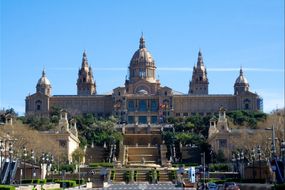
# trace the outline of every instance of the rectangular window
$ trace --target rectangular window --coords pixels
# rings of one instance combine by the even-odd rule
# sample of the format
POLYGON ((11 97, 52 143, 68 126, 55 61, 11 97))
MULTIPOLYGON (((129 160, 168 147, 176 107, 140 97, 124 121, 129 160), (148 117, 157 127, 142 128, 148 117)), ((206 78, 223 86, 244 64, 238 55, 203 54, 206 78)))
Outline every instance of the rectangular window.
POLYGON ((139 100, 139 111, 144 112, 148 111, 147 110, 147 107, 146 100, 139 100))
POLYGON ((156 112, 158 109, 158 105, 156 100, 151 100, 151 110, 152 112, 156 112))
POLYGON ((187 117, 188 115, 188 113, 186 112, 182 114, 184 115, 183 116, 187 117))
POLYGON ((176 117, 180 117, 180 113, 176 113, 176 117))
POLYGON ((147 117, 145 116, 139 116, 139 124, 147 124, 147 117))
POLYGON ((128 111, 134 111, 135 107, 134 106, 134 101, 133 100, 129 100, 128 103, 128 111))
POLYGON ((151 116, 151 123, 156 124, 157 122, 157 116, 151 116))
POLYGON ((133 122, 134 124, 134 116, 128 116, 128 123, 132 124, 133 122))

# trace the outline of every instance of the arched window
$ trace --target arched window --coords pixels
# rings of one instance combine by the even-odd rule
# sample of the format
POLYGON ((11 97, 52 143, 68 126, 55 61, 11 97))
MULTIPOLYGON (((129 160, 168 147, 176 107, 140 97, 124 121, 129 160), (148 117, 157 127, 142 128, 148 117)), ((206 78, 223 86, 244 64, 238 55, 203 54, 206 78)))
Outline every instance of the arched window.
POLYGON ((244 108, 245 110, 249 110, 250 108, 250 100, 249 99, 245 99, 243 102, 244 104, 244 108))
POLYGON ((41 100, 37 100, 35 103, 36 111, 41 111, 42 107, 42 101, 41 100))

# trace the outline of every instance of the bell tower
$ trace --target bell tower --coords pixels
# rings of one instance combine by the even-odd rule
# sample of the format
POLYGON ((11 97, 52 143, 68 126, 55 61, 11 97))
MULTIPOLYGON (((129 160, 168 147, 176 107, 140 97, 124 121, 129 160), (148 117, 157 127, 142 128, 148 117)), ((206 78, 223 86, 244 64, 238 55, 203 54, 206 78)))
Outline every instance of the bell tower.
POLYGON ((202 55, 201 50, 199 50, 197 63, 193 68, 192 81, 189 82, 189 89, 188 94, 201 95, 208 95, 208 84, 209 84, 207 76, 207 72, 203 62, 203 58, 202 55))
POLYGON ((82 63, 80 70, 79 68, 77 83, 77 95, 83 96, 94 95, 96 94, 96 85, 93 78, 92 68, 88 65, 88 62, 86 53, 84 50, 83 54, 82 63))

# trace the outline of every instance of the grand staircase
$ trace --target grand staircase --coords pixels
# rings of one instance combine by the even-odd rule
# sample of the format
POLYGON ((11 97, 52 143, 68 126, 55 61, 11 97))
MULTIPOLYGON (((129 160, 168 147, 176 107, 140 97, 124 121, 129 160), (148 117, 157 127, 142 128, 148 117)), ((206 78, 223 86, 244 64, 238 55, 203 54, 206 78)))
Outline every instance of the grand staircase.
POLYGON ((141 165, 148 164, 158 164, 160 159, 159 150, 157 146, 126 146, 126 154, 127 160, 126 158, 127 164, 128 165, 134 165, 143 164, 141 165))
POLYGON ((85 160, 86 164, 98 162, 104 162, 106 159, 106 155, 108 154, 107 149, 102 147, 103 146, 94 146, 90 147, 87 147, 86 152, 86 157, 85 155, 86 162, 85 160))

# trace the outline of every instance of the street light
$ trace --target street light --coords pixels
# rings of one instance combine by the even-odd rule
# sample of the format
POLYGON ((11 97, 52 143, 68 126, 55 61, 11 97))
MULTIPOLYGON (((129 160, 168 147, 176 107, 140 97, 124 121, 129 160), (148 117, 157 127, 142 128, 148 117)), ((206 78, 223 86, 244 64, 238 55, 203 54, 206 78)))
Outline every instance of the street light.
POLYGON ((23 147, 23 153, 24 167, 24 179, 26 179, 26 163, 27 151, 26 147, 23 147))
POLYGON ((1 166, 0 171, 1 171, 3 163, 3 159, 4 145, 3 147, 4 143, 3 140, 0 140, 0 147, 1 161, 0 159, 1 163, 1 166))
POLYGON ((259 178, 261 182, 261 148, 259 144, 257 147, 257 153, 259 160, 259 178))
POLYGON ((252 171, 253 179, 255 179, 255 168, 254 164, 255 160, 255 150, 253 147, 251 152, 252 164, 252 171))
MULTIPOLYGON (((281 152, 282 156, 283 170, 284 170, 283 172, 285 175, 285 154, 284 156, 285 152, 285 141, 283 140, 282 139, 281 146, 281 152)), ((284 180, 283 182, 285 182, 285 177, 284 180)))
POLYGON ((232 153, 232 158, 234 173, 236 170, 235 164, 236 162, 236 158, 234 153, 232 153))
POLYGON ((243 149, 240 153, 241 167, 241 176, 242 180, 244 176, 244 157, 245 159, 243 149))
MULTIPOLYGON (((13 146, 11 142, 9 144, 9 161, 11 167, 12 160, 13 150, 13 146)), ((9 180, 10 185, 12 181, 13 181, 12 178, 12 170, 9 171, 9 177, 10 179, 9 180)))
POLYGON ((42 154, 40 158, 40 178, 42 178, 42 165, 44 164, 45 160, 45 154, 43 151, 42 154))
POLYGON ((31 152, 31 156, 32 168, 32 173, 31 171, 32 178, 31 176, 32 180, 35 174, 34 162, 35 160, 34 150, 32 148, 31 152))

